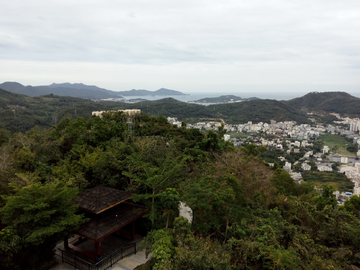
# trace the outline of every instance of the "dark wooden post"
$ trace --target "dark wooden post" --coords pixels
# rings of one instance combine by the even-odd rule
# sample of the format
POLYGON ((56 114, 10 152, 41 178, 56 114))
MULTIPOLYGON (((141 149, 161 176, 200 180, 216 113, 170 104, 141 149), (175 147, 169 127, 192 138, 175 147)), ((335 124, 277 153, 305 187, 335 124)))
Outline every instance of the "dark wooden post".
POLYGON ((97 241, 96 243, 95 241, 96 255, 100 255, 101 253, 101 247, 100 249, 101 245, 101 241, 97 241))
POLYGON ((133 221, 132 224, 132 232, 131 233, 132 241, 135 241, 136 236, 135 235, 135 221, 133 221))
POLYGON ((64 248, 67 249, 69 248, 68 242, 68 238, 66 235, 64 238, 64 248))

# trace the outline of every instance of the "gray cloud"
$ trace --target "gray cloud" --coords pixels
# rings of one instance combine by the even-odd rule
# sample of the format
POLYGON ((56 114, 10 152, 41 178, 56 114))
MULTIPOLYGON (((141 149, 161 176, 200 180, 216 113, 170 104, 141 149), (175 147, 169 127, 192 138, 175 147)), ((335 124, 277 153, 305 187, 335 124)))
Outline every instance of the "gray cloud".
MULTIPOLYGON (((220 85, 222 80, 230 80, 235 84, 256 82, 262 78, 264 83, 274 80, 278 83, 283 83, 281 74, 287 74, 286 82, 326 83, 327 73, 331 83, 360 83, 360 78, 348 69, 358 70, 360 59, 360 2, 351 0, 346 1, 324 0, 309 1, 279 0, 227 1, 223 2, 212 0, 193 0, 173 1, 157 0, 149 1, 141 0, 111 1, 80 0, 76 1, 13 0, 0 3, 0 60, 15 66, 22 62, 46 62, 59 67, 65 62, 76 63, 93 67, 95 74, 100 72, 93 63, 111 63, 114 68, 118 65, 136 65, 154 68, 161 66, 170 66, 166 69, 181 72, 176 65, 186 65, 190 68, 207 66, 212 77, 220 69, 228 71, 234 68, 247 74, 246 79, 232 78, 227 76, 217 79, 220 85), (251 72, 243 69, 251 66, 251 72), (274 74, 270 79, 268 73, 274 74)), ((79 80, 87 75, 83 72, 79 72, 79 80)), ((139 74, 129 74, 130 77, 139 78, 139 74)), ((92 76, 90 70, 86 69, 88 76, 92 76)), ((200 72, 198 78, 205 78, 200 72)))

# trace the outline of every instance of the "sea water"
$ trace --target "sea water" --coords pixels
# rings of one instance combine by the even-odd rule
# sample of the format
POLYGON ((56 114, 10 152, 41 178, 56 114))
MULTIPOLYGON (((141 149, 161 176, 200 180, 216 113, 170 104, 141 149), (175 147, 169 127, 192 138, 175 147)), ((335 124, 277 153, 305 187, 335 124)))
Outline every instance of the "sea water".
POLYGON ((161 95, 137 96, 124 96, 125 100, 136 99, 157 100, 167 98, 173 98, 180 101, 186 102, 191 101, 195 101, 200 99, 207 98, 219 97, 225 95, 233 95, 238 97, 245 98, 256 97, 262 99, 288 100, 293 98, 300 97, 295 94, 287 93, 190 93, 192 94, 178 95, 171 95, 167 96, 161 95))
MULTIPOLYGON (((288 100, 296 98, 301 97, 307 93, 303 93, 291 92, 246 92, 228 93, 220 92, 218 93, 213 92, 209 93, 194 93, 182 95, 172 95, 166 96, 160 95, 138 96, 123 96, 127 100, 132 99, 136 99, 157 100, 167 98, 173 98, 180 101, 186 102, 191 101, 195 101, 200 99, 207 98, 219 97, 225 95, 233 95, 238 97, 245 98, 256 97, 261 99, 284 100, 288 100)), ((360 97, 360 93, 349 93, 356 97, 360 97)))

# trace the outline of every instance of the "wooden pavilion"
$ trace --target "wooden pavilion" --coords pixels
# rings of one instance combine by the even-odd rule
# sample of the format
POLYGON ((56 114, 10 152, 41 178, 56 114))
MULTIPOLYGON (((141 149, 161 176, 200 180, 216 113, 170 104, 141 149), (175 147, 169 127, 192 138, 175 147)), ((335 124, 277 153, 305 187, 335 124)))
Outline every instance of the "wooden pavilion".
POLYGON ((74 202, 79 205, 80 209, 85 212, 85 217, 90 219, 89 221, 81 225, 79 229, 75 231, 77 238, 83 237, 95 243, 95 253, 92 254, 77 247, 71 244, 68 238, 64 239, 64 247, 67 249, 72 249, 92 258, 99 258, 101 255, 101 240, 102 240, 113 233, 120 231, 128 236, 133 240, 135 240, 135 221, 147 213, 149 212, 142 206, 127 202, 126 201, 131 198, 132 194, 124 191, 102 186, 97 186, 79 195, 79 196, 74 202), (131 224, 131 231, 122 230, 124 226, 131 224))

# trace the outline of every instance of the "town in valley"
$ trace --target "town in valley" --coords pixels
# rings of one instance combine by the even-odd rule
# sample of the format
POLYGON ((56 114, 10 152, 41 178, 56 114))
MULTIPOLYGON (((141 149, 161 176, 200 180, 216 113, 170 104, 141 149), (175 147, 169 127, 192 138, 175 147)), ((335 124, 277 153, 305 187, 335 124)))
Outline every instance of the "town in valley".
MULTIPOLYGON (((235 147, 239 147, 253 144, 259 147, 264 146, 268 152, 273 153, 272 158, 279 165, 288 172, 295 182, 299 185, 303 180, 303 174, 309 171, 313 170, 321 172, 332 172, 345 175, 353 184, 353 188, 341 191, 337 190, 333 193, 335 194, 339 205, 341 205, 353 195, 360 195, 360 151, 357 146, 360 145, 360 137, 359 133, 360 125, 360 120, 357 118, 341 117, 338 113, 331 113, 339 119, 333 125, 311 124, 298 124, 294 121, 290 121, 278 122, 270 119, 270 123, 254 123, 250 122, 239 124, 227 124, 221 119, 209 121, 198 122, 194 124, 186 124, 186 128, 195 128, 206 131, 212 130, 216 132, 221 128, 225 129, 228 133, 224 135, 224 140, 233 143, 235 147), (343 136, 347 143, 347 148, 353 152, 338 153, 338 145, 331 147, 319 141, 323 135, 332 136, 343 136)), ((180 127, 184 124, 174 117, 168 117, 167 120, 172 124, 180 127)), ((274 166, 274 162, 268 162, 269 166, 274 166)))

